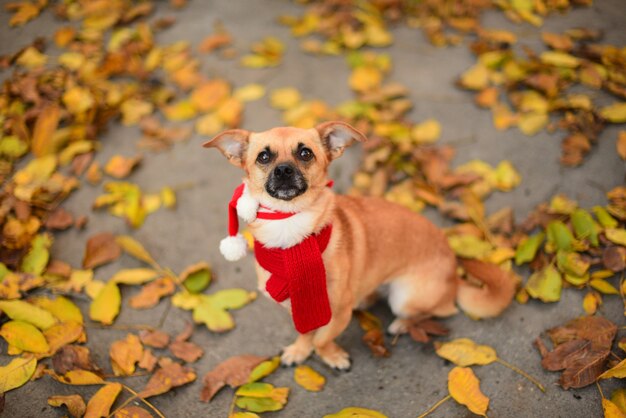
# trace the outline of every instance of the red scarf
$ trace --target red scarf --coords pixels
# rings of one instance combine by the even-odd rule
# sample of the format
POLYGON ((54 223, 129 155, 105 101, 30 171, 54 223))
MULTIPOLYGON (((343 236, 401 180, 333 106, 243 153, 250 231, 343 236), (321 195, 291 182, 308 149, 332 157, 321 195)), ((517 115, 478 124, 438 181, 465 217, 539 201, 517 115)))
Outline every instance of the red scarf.
MULTIPOLYGON (((328 324, 331 318, 331 312, 326 283, 326 271, 323 263, 322 254, 327 247, 331 236, 332 225, 328 225, 318 233, 310 236, 294 246, 285 249, 277 248, 266 248, 259 242, 255 240, 254 249, 257 262, 266 270, 272 274, 266 284, 266 289, 274 300, 281 302, 290 297, 293 321, 297 331, 303 334, 328 324)), ((263 219, 264 212, 259 212, 258 217, 263 219)))

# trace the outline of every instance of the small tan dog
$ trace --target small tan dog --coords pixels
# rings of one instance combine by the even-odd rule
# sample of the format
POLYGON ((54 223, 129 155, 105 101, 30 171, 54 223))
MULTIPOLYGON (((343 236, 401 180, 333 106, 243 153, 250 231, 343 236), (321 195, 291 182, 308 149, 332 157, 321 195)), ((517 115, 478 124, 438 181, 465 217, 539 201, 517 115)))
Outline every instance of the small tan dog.
MULTIPOLYGON (((389 284, 389 304, 397 319, 388 327, 391 333, 405 333, 409 319, 422 316, 449 316, 458 312, 455 303, 472 316, 488 317, 497 315, 507 307, 513 297, 515 285, 513 281, 485 282, 483 287, 475 287, 458 278, 456 259, 443 232, 425 218, 403 207, 378 198, 335 195, 328 185, 328 165, 355 141, 366 141, 364 135, 344 122, 327 122, 311 129, 280 127, 257 133, 238 129, 225 131, 204 144, 205 147, 217 147, 232 164, 246 170, 244 195, 250 197, 264 209, 237 206, 240 217, 249 222, 249 229, 259 245, 269 248, 287 249, 333 225, 330 239, 322 255, 326 276, 327 297, 332 313, 327 324, 298 336, 295 342, 282 350, 282 364, 289 365, 301 363, 315 351, 328 366, 343 370, 350 368, 349 355, 333 341, 348 326, 354 309, 371 301, 380 285, 389 284), (258 219, 257 210, 292 214, 286 219, 258 219)), ((272 274, 256 262, 259 289, 266 294, 266 283, 272 274)), ((239 259, 243 254, 232 255, 224 241, 221 250, 230 259, 239 259)), ((282 304, 290 308, 289 299, 282 304)))

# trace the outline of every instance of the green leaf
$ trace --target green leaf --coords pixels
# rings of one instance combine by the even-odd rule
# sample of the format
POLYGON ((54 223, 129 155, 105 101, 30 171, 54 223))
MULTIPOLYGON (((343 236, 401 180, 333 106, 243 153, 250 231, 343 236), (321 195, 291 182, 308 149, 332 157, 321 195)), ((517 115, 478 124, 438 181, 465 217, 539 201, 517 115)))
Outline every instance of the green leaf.
POLYGON ((556 259, 559 270, 564 273, 570 274, 574 276, 581 277, 585 275, 588 271, 590 266, 589 262, 584 260, 578 253, 572 252, 562 251, 558 251, 556 259))
POLYGON ((562 285, 561 275, 551 264, 543 270, 532 274, 528 280, 525 287, 529 295, 534 298, 542 300, 544 302, 555 302, 560 300, 562 285))
POLYGON ((519 266, 520 265, 527 262, 531 262, 535 257, 538 250, 545 237, 545 233, 541 232, 528 237, 522 241, 521 241, 516 250, 515 259, 515 264, 519 266))
POLYGON ((34 305, 20 300, 13 300, 9 301, 0 301, 0 309, 8 316, 12 319, 15 320, 27 322, 42 330, 46 330, 55 324, 56 320, 50 312, 34 305))
POLYGON ((571 220, 575 234, 577 239, 588 239, 592 246, 596 247, 599 245, 598 234, 598 227, 589 213, 583 209, 576 209, 571 216, 571 220))
POLYGON ((31 356, 27 358, 22 357, 14 358, 5 366, 0 367, 0 393, 4 393, 10 390, 20 387, 30 380, 36 369, 37 363, 36 358, 31 356))
POLYGON ((35 327, 29 323, 21 321, 12 320, 4 324, 0 330, 0 335, 11 345, 22 350, 34 353, 45 353, 49 351, 49 346, 43 334, 35 327))
POLYGON ((243 397, 239 397, 236 401, 237 407, 251 411, 260 413, 264 412, 281 410, 285 406, 279 402, 269 398, 261 398, 243 397))
POLYGON ((180 275, 180 280, 188 291, 192 293, 199 293, 206 289, 210 283, 212 276, 210 267, 206 262, 201 262, 188 267, 180 275))
POLYGON ((111 325, 119 313, 121 304, 121 293, 116 283, 110 280, 101 290, 91 304, 89 315, 92 320, 101 322, 106 325, 111 325))
POLYGON ((48 250, 52 243, 52 240, 49 234, 38 234, 33 240, 31 244, 31 248, 22 261, 21 270, 25 273, 29 273, 38 276, 42 274, 49 261, 49 252, 48 250))
POLYGON ((248 379, 248 383, 255 382, 273 373, 277 369, 280 364, 280 357, 276 356, 269 360, 264 361, 258 365, 252 370, 248 379))
POLYGON ((592 209, 598 220, 603 227, 608 228, 614 228, 618 226, 618 222, 614 219, 604 207, 598 206, 592 207, 592 209))
POLYGON ((208 328, 210 330, 214 332, 224 332, 233 329, 235 325, 233 318, 227 311, 216 307, 209 297, 205 297, 193 308, 193 320, 197 323, 204 323, 208 328))
POLYGON ((556 250, 562 250, 571 251, 574 240, 572 233, 566 225, 560 221, 556 220, 549 223, 546 229, 547 231, 548 242, 554 246, 556 250))
POLYGON ((219 309, 238 309, 244 306, 248 303, 256 298, 256 292, 250 292, 244 289, 226 289, 224 290, 218 291, 209 296, 212 300, 212 304, 219 309))
POLYGON ((471 259, 480 259, 486 256, 493 248, 491 244, 472 235, 452 235, 447 238, 450 246, 456 254, 458 256, 471 259))

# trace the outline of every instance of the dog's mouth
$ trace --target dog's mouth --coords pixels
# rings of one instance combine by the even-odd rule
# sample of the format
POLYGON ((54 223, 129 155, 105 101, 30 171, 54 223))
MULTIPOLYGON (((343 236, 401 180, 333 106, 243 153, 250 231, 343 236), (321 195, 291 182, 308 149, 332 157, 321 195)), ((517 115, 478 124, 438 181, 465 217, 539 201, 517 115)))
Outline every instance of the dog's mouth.
POLYGON ((270 178, 266 183, 265 188, 268 194, 272 197, 280 200, 289 201, 305 193, 308 187, 306 181, 301 177, 297 177, 288 182, 277 180, 270 178))

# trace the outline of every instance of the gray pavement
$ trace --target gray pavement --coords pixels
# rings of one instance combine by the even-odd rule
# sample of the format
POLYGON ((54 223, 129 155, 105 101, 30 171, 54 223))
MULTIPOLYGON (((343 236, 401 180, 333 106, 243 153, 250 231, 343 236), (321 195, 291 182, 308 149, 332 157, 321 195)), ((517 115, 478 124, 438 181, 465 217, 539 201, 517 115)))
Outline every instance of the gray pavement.
MULTIPOLYGON (((393 57, 394 69, 390 77, 409 87, 415 106, 410 117, 417 122, 433 116, 443 125, 442 142, 457 146, 456 165, 477 157, 493 164, 509 158, 522 175, 522 184, 510 193, 495 193, 487 202, 488 211, 511 205, 520 220, 536 205, 559 191, 577 199, 583 207, 605 203, 604 192, 624 182, 624 164, 614 151, 618 128, 608 127, 582 167, 570 170, 559 165, 561 133, 542 133, 528 138, 515 129, 499 133, 492 125, 490 112, 474 107, 470 94, 454 88, 453 80, 475 60, 465 46, 442 49, 432 47, 418 30, 395 28, 395 45, 385 50, 393 57)), ((161 210, 149 216, 141 229, 131 232, 121 219, 89 209, 102 187, 86 185, 72 195, 65 205, 72 213, 89 215, 89 226, 83 231, 71 230, 57 235, 53 256, 79 268, 86 239, 96 232, 133 233, 163 265, 178 271, 202 259, 211 262, 217 278, 208 291, 234 287, 256 289, 252 255, 237 263, 226 262, 218 252, 218 241, 226 234, 226 203, 242 175, 217 153, 199 148, 204 139, 196 136, 164 153, 146 153, 143 165, 128 179, 153 192, 168 184, 179 189, 176 211, 161 210)), ((467 337, 494 347, 502 358, 526 370, 545 384, 547 391, 542 393, 528 381, 498 364, 474 368, 484 393, 491 399, 488 417, 600 417, 602 413, 597 387, 566 391, 555 385, 558 375, 544 372, 532 341, 545 329, 582 314, 582 291, 565 290, 559 304, 514 304, 498 319, 476 322, 460 315, 445 321, 453 337, 467 337)), ((267 380, 273 384, 293 388, 284 411, 262 416, 319 417, 352 405, 375 409, 391 417, 415 417, 447 393, 446 377, 451 366, 435 355, 431 345, 421 345, 401 337, 389 359, 375 359, 360 341, 362 333, 354 320, 338 342, 350 351, 354 366, 348 374, 330 370, 314 357, 309 363, 329 379, 320 393, 308 393, 293 382, 293 369, 280 369, 267 380)), ((283 63, 275 69, 249 70, 211 56, 202 56, 204 73, 228 78, 238 86, 254 82, 264 83, 268 89, 295 85, 306 98, 320 98, 333 105, 352 97, 347 85, 348 69, 343 57, 313 57, 303 54, 287 29, 274 22, 279 14, 300 12, 301 7, 283 0, 217 1, 194 1, 175 13, 159 2, 158 15, 175 15, 178 23, 156 37, 161 44, 186 38, 195 45, 210 32, 218 18, 232 34, 238 49, 246 52, 250 43, 272 34, 289 45, 283 63)), ((168 417, 226 417, 233 392, 225 388, 210 404, 200 403, 201 376, 229 356, 244 353, 272 355, 296 337, 287 315, 274 302, 261 298, 233 314, 238 327, 225 335, 216 335, 197 325, 191 340, 205 348, 205 355, 194 365, 199 377, 196 382, 150 400, 168 417)), ((597 0, 593 7, 547 18, 543 30, 560 31, 577 25, 606 31, 606 41, 623 47, 626 43, 626 10, 623 0, 597 0)), ((46 400, 49 395, 79 393, 88 398, 97 388, 63 386, 47 377, 6 394, 5 417, 63 416, 61 411, 48 406, 46 400)), ((177 334, 191 314, 173 307, 166 313, 170 301, 163 301, 153 309, 137 312, 126 305, 136 289, 123 288, 124 306, 115 324, 144 324, 156 326, 165 313, 164 331, 177 334)), ((48 11, 36 20, 18 29, 8 29, 8 13, 0 11, 0 55, 19 49, 37 36, 51 36, 59 24, 48 11)), ((114 154, 135 155, 139 129, 114 126, 102 138, 103 147, 95 159, 104 164, 114 154)), ((267 98, 246 105, 244 129, 261 130, 282 124, 279 111, 270 108, 267 98)), ((108 350, 110 343, 127 335, 124 330, 88 328, 89 346, 99 364, 109 370, 108 350)), ((527 25, 514 25, 497 12, 489 12, 482 21, 489 27, 509 29, 518 35, 520 44, 540 45, 539 31, 527 25)), ((333 170, 339 179, 337 190, 346 191, 360 154, 356 149, 337 161, 333 170)), ((624 326, 623 305, 618 297, 607 297, 599 312, 624 326)), ((105 280, 118 269, 139 266, 134 260, 125 257, 96 271, 96 277, 105 280)), ((465 408, 448 401, 432 417, 472 417, 465 408)), ((382 302, 373 309, 387 324, 391 321, 390 310, 382 302)), ((141 390, 147 377, 126 378, 127 385, 141 390)), ((609 381, 602 385, 609 394, 618 384, 609 381)), ((0 361, 6 364, 6 346, 3 342, 0 361)), ((88 309, 87 299, 79 303, 85 315, 88 309)))

